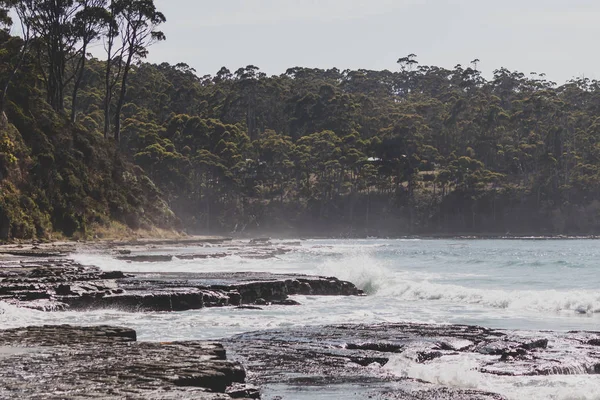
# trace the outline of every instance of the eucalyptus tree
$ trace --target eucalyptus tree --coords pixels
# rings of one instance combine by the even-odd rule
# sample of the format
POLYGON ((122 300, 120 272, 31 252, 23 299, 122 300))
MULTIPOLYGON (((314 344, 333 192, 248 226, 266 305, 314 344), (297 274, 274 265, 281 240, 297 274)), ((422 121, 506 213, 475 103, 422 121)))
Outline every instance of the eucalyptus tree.
MULTIPOLYGON (((16 45, 19 49, 17 56, 12 62, 6 64, 5 76, 2 82, 2 91, 0 97, 0 113, 5 112, 6 99, 10 85, 16 76, 24 61, 29 47, 31 35, 29 26, 24 19, 19 18, 21 30, 21 37, 14 37, 10 36, 10 30, 14 22, 10 15, 10 10, 17 8, 17 12, 21 9, 16 7, 20 5, 19 0, 2 0, 0 3, 0 23, 3 27, 6 34, 6 40, 2 45, 2 49, 10 53, 10 48, 16 45)), ((22 16, 22 11, 17 13, 22 16)))
POLYGON ((105 8, 106 0, 6 0, 2 2, 4 9, 13 9, 22 26, 21 31, 23 41, 22 58, 31 46, 45 86, 47 101, 56 112, 65 112, 65 96, 67 87, 73 84, 73 93, 71 109, 71 119, 75 119, 77 97, 87 56, 87 49, 92 42, 100 38, 102 26, 106 23, 107 15, 105 8))
POLYGON ((114 138, 118 143, 121 133, 121 114, 124 103, 130 71, 133 63, 146 57, 148 53, 148 47, 158 41, 166 40, 166 37, 162 31, 157 30, 158 26, 166 21, 164 14, 158 11, 153 0, 121 0, 118 9, 119 13, 112 16, 116 18, 120 28, 120 38, 123 49, 118 63, 122 65, 122 75, 120 81, 120 88, 115 113, 115 121, 114 138))
POLYGON ((71 121, 75 122, 77 111, 77 101, 79 89, 80 89, 88 57, 88 47, 95 41, 99 40, 107 32, 107 28, 110 23, 110 14, 106 8, 107 0, 79 0, 82 8, 75 16, 72 23, 73 35, 79 39, 79 47, 75 54, 75 60, 73 68, 74 80, 72 95, 71 114, 71 121))

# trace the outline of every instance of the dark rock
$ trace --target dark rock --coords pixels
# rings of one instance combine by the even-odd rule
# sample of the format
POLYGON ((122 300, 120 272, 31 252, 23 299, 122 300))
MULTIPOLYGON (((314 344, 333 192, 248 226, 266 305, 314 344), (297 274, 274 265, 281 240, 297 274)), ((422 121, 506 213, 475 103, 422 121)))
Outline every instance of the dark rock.
POLYGON ((126 277, 126 276, 123 272, 119 271, 111 271, 109 272, 104 272, 99 275, 99 279, 105 280, 118 279, 122 279, 126 277))
POLYGON ((227 253, 211 253, 207 254, 187 254, 177 255, 176 257, 181 260, 187 260, 204 259, 208 259, 223 258, 229 256, 229 254, 227 253))
POLYGON ((246 305, 244 306, 240 306, 236 307, 236 309, 245 310, 263 310, 263 308, 256 306, 252 306, 246 305))
POLYGON ((271 238, 267 237, 261 237, 259 238, 255 238, 250 240, 250 242, 251 244, 264 243, 270 242, 271 238))
POLYGON ((397 353, 404 348, 400 345, 391 343, 375 342, 367 342, 365 343, 357 343, 359 344, 352 343, 348 343, 346 346, 347 349, 352 350, 370 350, 380 352, 397 353))
POLYGON ((160 273, 158 279, 154 273, 150 279, 146 274, 126 275, 118 271, 104 272, 94 266, 84 266, 67 259, 34 261, 23 261, 0 264, 0 299, 16 305, 47 311, 56 311, 68 308, 72 310, 84 310, 102 308, 115 308, 131 311, 181 311, 206 307, 236 306, 247 304, 265 305, 269 304, 298 305, 289 296, 297 293, 299 287, 314 285, 318 290, 311 290, 314 294, 345 295, 359 292, 353 284, 335 279, 300 275, 280 275, 264 273, 160 273))
POLYGON ((0 255, 2 254, 16 256, 21 257, 42 258, 57 257, 61 257, 66 255, 66 253, 52 251, 48 251, 37 248, 37 249, 33 248, 30 250, 6 250, 0 251, 0 255))
POLYGON ((527 350, 538 349, 546 349, 548 346, 548 339, 541 339, 522 344, 520 347, 527 350))
POLYGON ((441 357, 445 354, 439 351, 430 351, 428 352, 419 352, 417 358, 417 362, 422 363, 428 362, 441 357))
POLYGON ((295 306, 301 305, 301 303, 291 299, 286 299, 284 300, 274 301, 270 304, 276 305, 295 306))
POLYGON ((121 256, 116 258, 123 261, 134 262, 168 262, 172 261, 173 257, 172 255, 135 255, 131 256, 121 256))
POLYGON ((527 349, 526 351, 525 348, 519 347, 520 348, 512 349, 506 349, 502 354, 500 359, 501 361, 516 360, 522 360, 527 359, 528 355, 527 349))
POLYGON ((429 400, 436 399, 459 400, 502 400, 503 396, 478 391, 447 388, 421 381, 392 376, 387 369, 381 367, 389 363, 391 353, 411 353, 416 349, 421 349, 420 359, 415 361, 421 363, 448 356, 448 352, 432 350, 438 343, 465 340, 476 343, 478 338, 487 337, 488 330, 472 327, 444 327, 404 324, 384 324, 380 325, 346 325, 302 328, 285 330, 273 330, 243 334, 223 341, 229 353, 244 363, 250 372, 249 383, 258 385, 272 398, 291 398, 296 388, 301 387, 305 397, 309 398, 313 390, 316 396, 326 385, 330 398, 429 400), (336 397, 336 387, 339 391, 336 397))
POLYGON ((425 364, 435 362, 436 368, 443 368, 446 361, 451 368, 462 357, 471 364, 476 359, 480 366, 476 370, 484 374, 512 376, 595 374, 600 373, 599 352, 593 341, 598 339, 597 333, 581 332, 535 332, 526 332, 494 330, 471 326, 408 324, 377 324, 373 325, 344 325, 282 329, 242 334, 224 341, 225 347, 251 371, 250 382, 259 385, 274 398, 278 395, 285 399, 289 389, 302 386, 304 392, 317 391, 324 385, 330 388, 340 387, 340 398, 347 395, 350 389, 361 388, 360 393, 351 398, 404 399, 418 400, 429 399, 503 399, 500 395, 471 390, 460 390, 391 375, 387 369, 377 368, 392 357, 400 357, 406 361, 425 364))
POLYGON ((55 293, 58 295, 65 296, 73 294, 70 285, 61 285, 63 284, 56 286, 55 293))
POLYGON ((264 306, 269 304, 266 300, 262 298, 259 298, 254 301, 254 303, 255 305, 264 306))
POLYGON ((231 291, 228 293, 229 297, 229 304, 234 306, 238 306, 242 304, 242 297, 238 291, 231 291))
POLYGON ((258 388, 248 385, 234 384, 226 390, 226 393, 232 398, 256 399, 260 399, 260 392, 258 388))
POLYGON ((252 386, 245 387, 245 372, 241 365, 227 360, 224 348, 219 344, 204 342, 137 343, 135 331, 131 329, 105 326, 93 327, 47 326, 0 331, 0 398, 39 399, 127 398, 144 399, 199 399, 256 398, 257 389, 252 386), (228 395, 229 390, 234 396, 228 395))

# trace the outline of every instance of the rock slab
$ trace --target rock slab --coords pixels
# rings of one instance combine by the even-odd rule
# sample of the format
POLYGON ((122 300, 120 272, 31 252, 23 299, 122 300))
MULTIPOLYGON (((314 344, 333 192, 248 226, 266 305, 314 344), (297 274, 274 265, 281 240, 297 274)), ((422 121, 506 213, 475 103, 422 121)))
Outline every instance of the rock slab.
POLYGON ((84 266, 67 258, 37 260, 0 261, 0 300, 19 306, 46 311, 81 310, 104 308, 113 308, 130 311, 181 311, 209 307, 276 304, 293 305, 297 303, 289 299, 289 295, 331 295, 350 296, 363 294, 354 284, 331 277, 292 275, 282 275, 263 273, 221 273, 173 274, 167 273, 126 275, 117 271, 105 272, 94 266, 84 266))
POLYGON ((399 374, 407 366, 428 366, 435 371, 454 368, 458 365, 478 365, 476 372, 481 374, 483 379, 493 379, 498 375, 523 377, 549 375, 600 374, 600 332, 538 332, 493 330, 474 326, 410 324, 375 324, 371 325, 349 325, 319 326, 245 333, 223 341, 232 356, 247 367, 249 382, 262 386, 264 399, 286 398, 295 392, 309 393, 322 393, 324 387, 328 388, 331 398, 346 398, 350 392, 353 399, 394 399, 417 400, 435 399, 460 400, 502 400, 501 394, 444 387, 399 374))
POLYGON ((260 398, 257 389, 244 383, 246 374, 242 366, 238 363, 227 360, 225 349, 220 344, 200 341, 159 343, 136 342, 136 333, 132 329, 111 326, 79 327, 65 325, 34 327, 0 331, 0 398, 39 399, 83 399, 96 398, 137 399, 191 399, 224 400, 234 398, 260 398))

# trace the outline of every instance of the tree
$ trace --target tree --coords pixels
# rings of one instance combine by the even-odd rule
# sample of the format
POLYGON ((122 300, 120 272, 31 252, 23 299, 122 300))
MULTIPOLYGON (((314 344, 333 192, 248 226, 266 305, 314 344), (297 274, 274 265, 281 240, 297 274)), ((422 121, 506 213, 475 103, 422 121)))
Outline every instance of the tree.
POLYGON ((115 112, 115 124, 114 137, 115 141, 119 142, 121 133, 121 114, 126 94, 129 75, 133 62, 145 58, 148 53, 148 47, 158 41, 166 40, 166 38, 163 32, 156 30, 158 26, 166 21, 165 16, 157 10, 153 0, 121 0, 119 6, 113 9, 113 17, 116 17, 120 26, 121 43, 123 47, 122 56, 119 60, 119 64, 123 63, 122 68, 122 77, 120 83, 120 90, 115 112), (115 16, 114 12, 119 12, 115 16))
POLYGON ((71 121, 75 123, 77 111, 77 99, 88 57, 87 51, 90 44, 99 39, 104 30, 110 23, 110 15, 106 7, 107 0, 81 0, 82 8, 75 16, 73 22, 74 35, 80 40, 80 46, 77 52, 78 57, 75 58, 75 64, 73 71, 75 77, 73 86, 71 112, 71 121))
POLYGON ((22 38, 12 37, 8 37, 6 41, 3 45, 4 50, 10 51, 9 48, 18 42, 19 49, 17 56, 13 62, 7 65, 8 69, 6 77, 3 83, 0 101, 0 113, 4 113, 6 104, 6 99, 10 85, 16 76, 24 61, 27 53, 30 42, 30 28, 25 19, 21 18, 24 14, 22 7, 17 0, 2 0, 0 3, 0 23, 4 25, 8 31, 13 23, 9 13, 11 8, 17 7, 16 11, 19 16, 19 21, 21 26, 22 38))
POLYGON ((65 87, 71 80, 73 76, 67 77, 66 64, 74 58, 76 44, 79 40, 75 35, 73 21, 77 13, 82 9, 83 5, 73 0, 52 1, 46 0, 23 0, 17 3, 16 8, 19 17, 27 27, 26 28, 34 37, 38 63, 46 87, 47 101, 55 111, 64 112, 65 87))

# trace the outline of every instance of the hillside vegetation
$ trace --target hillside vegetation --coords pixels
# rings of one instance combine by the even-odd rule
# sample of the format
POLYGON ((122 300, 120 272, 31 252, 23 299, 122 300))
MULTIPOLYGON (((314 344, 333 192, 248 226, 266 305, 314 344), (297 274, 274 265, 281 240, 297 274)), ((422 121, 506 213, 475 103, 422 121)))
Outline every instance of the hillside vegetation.
MULTIPOLYGON (((64 77, 59 101, 49 88, 47 67, 32 55, 45 39, 41 35, 28 41, 3 35, 0 73, 7 82, 26 42, 30 45, 9 87, 0 142, 0 238, 42 236, 53 229, 68 236, 117 221, 130 227, 176 227, 179 219, 189 233, 252 232, 357 236, 423 234, 595 234, 600 227, 600 83, 582 77, 558 86, 540 74, 527 75, 501 68, 486 80, 477 67, 477 60, 451 69, 419 65, 414 54, 400 59, 396 71, 317 69, 294 67, 280 75, 268 76, 252 65, 232 71, 223 68, 214 75, 200 76, 186 64, 150 64, 141 62, 150 44, 165 37, 156 29, 165 19, 148 0, 109 2, 96 0, 95 6, 104 9, 108 25, 98 24, 94 39, 116 37, 128 17, 117 17, 128 8, 144 3, 145 41, 127 47, 127 36, 121 33, 120 52, 99 60, 83 54, 77 63, 66 63, 64 77), (109 22, 126 18, 114 26, 109 22)), ((81 54, 82 41, 78 41, 64 54, 81 54)))

